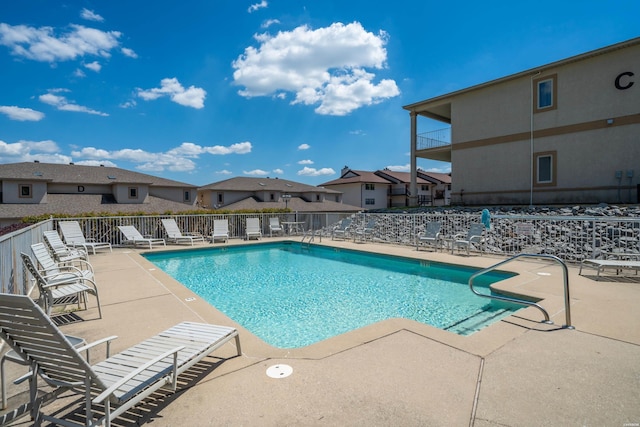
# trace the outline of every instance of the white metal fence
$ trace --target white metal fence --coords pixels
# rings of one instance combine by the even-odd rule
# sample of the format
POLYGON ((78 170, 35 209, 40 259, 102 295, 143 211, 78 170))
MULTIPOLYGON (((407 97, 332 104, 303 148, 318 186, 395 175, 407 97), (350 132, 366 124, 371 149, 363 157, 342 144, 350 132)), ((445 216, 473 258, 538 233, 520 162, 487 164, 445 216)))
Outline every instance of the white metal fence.
MULTIPOLYGON (((264 237, 269 235, 269 218, 277 216, 281 222, 297 223, 300 229, 314 231, 328 238, 340 219, 352 217, 352 236, 356 236, 355 230, 364 227, 372 217, 375 221, 374 231, 367 234, 373 243, 415 246, 419 234, 429 221, 438 221, 442 224, 441 234, 443 238, 451 238, 458 234, 466 234, 472 222, 480 222, 480 214, 457 214, 443 212, 425 213, 259 213, 250 214, 96 217, 73 218, 80 222, 85 237, 120 245, 123 237, 118 229, 117 225, 133 225, 144 235, 155 237, 165 237, 160 219, 170 217, 174 218, 182 231, 197 231, 205 235, 211 235, 214 219, 229 219, 230 238, 244 238, 246 218, 259 217, 264 237)), ((487 253, 509 256, 521 253, 548 254, 557 256, 567 262, 578 262, 586 258, 598 258, 609 252, 629 252, 640 253, 640 218, 618 217, 603 217, 495 215, 491 218, 491 227, 486 232, 485 243, 473 249, 487 253)), ((28 294, 29 288, 20 260, 20 252, 30 253, 30 245, 42 241, 43 231, 57 228, 57 219, 52 219, 0 237, 0 292, 28 294)))

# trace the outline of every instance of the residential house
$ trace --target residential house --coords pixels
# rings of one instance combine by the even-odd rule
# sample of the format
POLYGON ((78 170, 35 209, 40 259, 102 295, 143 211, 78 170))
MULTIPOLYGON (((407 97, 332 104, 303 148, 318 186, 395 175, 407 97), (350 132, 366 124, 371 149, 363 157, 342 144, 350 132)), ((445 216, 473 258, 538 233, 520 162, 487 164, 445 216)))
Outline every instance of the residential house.
MULTIPOLYGON (((340 178, 321 184, 324 187, 328 187, 343 192, 343 199, 350 204, 357 205, 365 209, 383 209, 393 207, 404 207, 409 206, 410 186, 410 173, 393 171, 388 169, 378 170, 374 172, 350 169, 346 166, 342 169, 340 178)), ((421 170, 417 182, 417 200, 419 205, 424 206, 444 205, 448 204, 451 181, 451 177, 446 174, 427 172, 421 170)))
POLYGON ((332 212, 359 211, 360 207, 351 205, 343 202, 341 192, 330 189, 322 188, 283 179, 275 178, 236 177, 207 185, 198 189, 198 205, 212 209, 239 210, 288 209, 298 212, 332 212))
MULTIPOLYGON (((417 158, 451 162, 452 204, 508 204, 639 203, 640 147, 640 37, 630 40, 402 107, 410 112, 411 138, 411 193, 417 196, 418 177, 417 158), (432 127, 438 121, 448 126, 436 131, 418 133, 418 119, 432 127)), ((413 196, 411 203, 417 205, 418 199, 413 196)))
POLYGON ((113 167, 41 163, 37 161, 9 164, 0 164, 0 227, 20 222, 23 217, 59 214, 81 215, 88 213, 149 213, 179 212, 195 210, 197 186, 113 167))

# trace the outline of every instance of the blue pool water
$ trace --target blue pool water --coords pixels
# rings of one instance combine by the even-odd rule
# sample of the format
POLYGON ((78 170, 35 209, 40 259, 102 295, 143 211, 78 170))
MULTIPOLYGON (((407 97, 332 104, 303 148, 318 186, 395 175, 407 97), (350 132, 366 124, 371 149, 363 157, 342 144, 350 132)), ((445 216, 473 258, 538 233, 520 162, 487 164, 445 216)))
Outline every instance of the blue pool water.
MULTIPOLYGON (((272 346, 283 348, 299 348, 388 318, 407 318, 466 336, 493 322, 509 315, 519 307, 475 296, 468 288, 468 278, 477 270, 472 268, 342 249, 313 246, 304 249, 299 243, 280 242, 263 244, 150 253, 145 257, 215 307, 272 346)), ((507 272, 492 272, 477 279, 473 285, 487 294, 489 284, 515 275, 507 272)))

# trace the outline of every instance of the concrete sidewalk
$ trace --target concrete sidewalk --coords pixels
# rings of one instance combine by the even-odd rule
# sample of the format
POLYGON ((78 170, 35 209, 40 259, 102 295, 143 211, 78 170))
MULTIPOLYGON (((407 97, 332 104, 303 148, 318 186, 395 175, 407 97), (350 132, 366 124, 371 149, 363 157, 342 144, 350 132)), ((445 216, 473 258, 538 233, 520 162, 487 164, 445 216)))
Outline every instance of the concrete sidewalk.
MULTIPOLYGON (((529 307, 466 338, 406 319, 390 319, 304 348, 289 350, 270 347, 138 255, 140 250, 116 249, 90 257, 95 269, 103 308, 103 318, 97 320, 97 309, 77 312, 82 320, 60 326, 65 334, 83 336, 88 342, 110 335, 119 335, 111 350, 116 353, 181 321, 189 320, 236 326, 240 332, 243 356, 234 358, 235 349, 230 342, 185 377, 179 391, 172 395, 161 394, 113 423, 124 426, 152 423, 158 426, 351 426, 619 426, 640 424, 640 280, 596 280, 577 275, 577 268, 570 268, 572 330, 560 328, 565 322, 562 268, 544 261, 517 261, 503 268, 520 274, 499 284, 502 291, 544 298, 540 304, 548 310, 555 325, 544 325, 540 311, 529 307), (282 363, 293 367, 292 375, 274 380, 265 374, 268 367, 282 363)), ((475 255, 468 257, 446 253, 416 252, 416 248, 324 240, 321 244, 407 256, 428 260, 484 267, 500 262, 500 258, 475 255)), ((76 395, 62 398, 44 408, 46 413, 59 412, 70 419, 82 421, 82 402, 76 395)), ((10 386, 10 407, 27 401, 26 385, 10 386)), ((26 372, 24 368, 8 363, 9 379, 26 372)), ((11 425, 31 425, 27 416, 11 425)))

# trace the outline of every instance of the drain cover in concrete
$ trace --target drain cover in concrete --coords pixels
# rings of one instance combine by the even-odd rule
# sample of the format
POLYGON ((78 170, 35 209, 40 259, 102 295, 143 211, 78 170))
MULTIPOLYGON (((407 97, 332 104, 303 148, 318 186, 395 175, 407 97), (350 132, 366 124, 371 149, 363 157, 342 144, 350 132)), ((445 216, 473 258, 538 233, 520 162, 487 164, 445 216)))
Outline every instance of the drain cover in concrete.
POLYGON ((284 378, 289 376, 293 372, 293 368, 291 366, 283 364, 274 365, 269 367, 266 372, 267 375, 272 378, 284 378))

